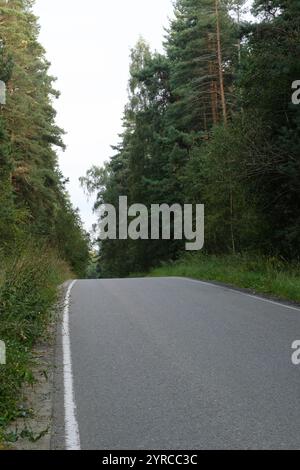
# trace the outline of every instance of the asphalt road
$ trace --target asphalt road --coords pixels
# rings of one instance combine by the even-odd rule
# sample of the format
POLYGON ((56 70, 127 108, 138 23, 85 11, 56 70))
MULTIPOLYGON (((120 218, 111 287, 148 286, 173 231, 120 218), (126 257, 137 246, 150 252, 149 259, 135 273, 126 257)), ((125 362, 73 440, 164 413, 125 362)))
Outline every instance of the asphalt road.
POLYGON ((74 382, 74 399, 82 449, 281 449, 300 448, 300 367, 291 363, 291 343, 300 337, 300 310, 289 308, 222 287, 179 278, 148 279, 77 281, 71 292, 70 307, 70 335, 74 382))

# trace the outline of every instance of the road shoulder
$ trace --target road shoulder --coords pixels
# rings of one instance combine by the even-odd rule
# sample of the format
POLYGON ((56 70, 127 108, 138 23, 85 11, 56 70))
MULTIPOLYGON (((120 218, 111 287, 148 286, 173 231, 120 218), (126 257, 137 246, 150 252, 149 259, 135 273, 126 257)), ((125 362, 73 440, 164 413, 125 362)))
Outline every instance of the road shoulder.
POLYGON ((58 302, 54 310, 52 319, 48 327, 48 331, 44 338, 36 345, 33 351, 33 358, 36 364, 33 369, 33 373, 35 384, 31 387, 24 387, 23 394, 23 398, 20 405, 20 413, 24 415, 10 425, 7 429, 7 434, 11 440, 6 445, 7 448, 13 450, 51 450, 54 433, 54 421, 57 406, 53 406, 57 397, 56 383, 57 385, 58 366, 57 359, 58 355, 57 350, 59 347, 59 330, 61 330, 61 321, 65 295, 69 283, 65 283, 60 289, 58 302))

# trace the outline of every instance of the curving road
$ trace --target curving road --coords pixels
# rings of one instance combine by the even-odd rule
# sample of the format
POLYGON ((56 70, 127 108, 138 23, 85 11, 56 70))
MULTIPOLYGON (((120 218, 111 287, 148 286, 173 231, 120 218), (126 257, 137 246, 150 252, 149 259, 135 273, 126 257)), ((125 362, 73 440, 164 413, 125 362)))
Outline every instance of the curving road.
POLYGON ((69 319, 69 334, 73 381, 66 380, 61 345, 57 351, 56 402, 54 416, 53 448, 71 447, 65 439, 66 431, 63 403, 66 398, 65 386, 72 386, 74 411, 82 449, 255 449, 300 448, 300 366, 294 366, 291 361, 291 343, 300 337, 300 309, 262 299, 220 286, 179 278, 148 279, 77 281, 70 292, 69 319))

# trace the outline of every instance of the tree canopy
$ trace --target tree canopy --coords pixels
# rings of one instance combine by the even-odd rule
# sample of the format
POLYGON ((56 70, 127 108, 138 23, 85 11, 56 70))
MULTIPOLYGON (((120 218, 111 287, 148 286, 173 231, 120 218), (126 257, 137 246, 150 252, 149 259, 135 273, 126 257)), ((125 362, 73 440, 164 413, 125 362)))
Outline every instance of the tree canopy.
POLYGON ((59 95, 54 86, 54 79, 49 73, 49 64, 45 57, 45 52, 38 40, 39 28, 36 18, 32 12, 33 1, 29 0, 11 0, 0 4, 0 79, 6 83, 7 93, 6 105, 1 107, 0 114, 0 246, 3 250, 11 250, 14 243, 30 238, 46 243, 59 250, 61 256, 67 260, 76 272, 83 274, 88 257, 88 237, 84 231, 78 214, 72 207, 65 186, 65 180, 58 167, 57 149, 64 149, 63 136, 64 132, 55 124, 56 113, 52 103, 59 95))
MULTIPOLYGON (((300 3, 295 0, 255 0, 252 13, 257 19, 252 23, 247 23, 242 15, 244 0, 177 0, 174 6, 175 14, 167 29, 164 54, 153 53, 141 38, 132 52, 129 85, 129 96, 123 119, 124 129, 114 155, 103 169, 93 167, 82 180, 82 185, 97 196, 96 209, 103 203, 110 203, 116 206, 119 195, 127 195, 130 203, 138 202, 148 205, 158 203, 203 203, 206 207, 206 252, 223 253, 251 251, 292 259, 299 259, 300 235, 299 137, 300 107, 292 104, 291 82, 300 78, 299 45, 300 3)), ((179 241, 99 241, 100 257, 99 266, 103 276, 124 276, 137 271, 143 272, 165 260, 176 259, 184 248, 179 241)))

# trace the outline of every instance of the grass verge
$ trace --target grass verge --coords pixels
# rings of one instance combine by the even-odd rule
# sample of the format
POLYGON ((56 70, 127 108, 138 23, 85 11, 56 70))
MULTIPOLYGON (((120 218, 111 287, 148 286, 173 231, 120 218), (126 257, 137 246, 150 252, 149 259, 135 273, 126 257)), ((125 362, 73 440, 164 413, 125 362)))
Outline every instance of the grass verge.
POLYGON ((270 295, 282 299, 300 303, 300 264, 289 264, 276 258, 267 258, 247 255, 221 256, 206 255, 202 253, 185 255, 182 259, 175 262, 166 264, 151 271, 149 275, 152 277, 171 276, 187 277, 201 280, 222 282, 237 287, 250 289, 255 292, 270 295))
POLYGON ((5 432, 6 426, 12 421, 19 417, 24 417, 29 412, 22 401, 22 389, 24 385, 32 385, 34 381, 32 370, 34 363, 32 352, 34 344, 45 334, 52 310, 57 298, 57 286, 72 276, 66 264, 58 258, 55 252, 45 247, 27 246, 18 249, 14 256, 0 257, 0 340, 4 341, 6 346, 6 365, 0 365, 0 443, 7 439, 5 432))

